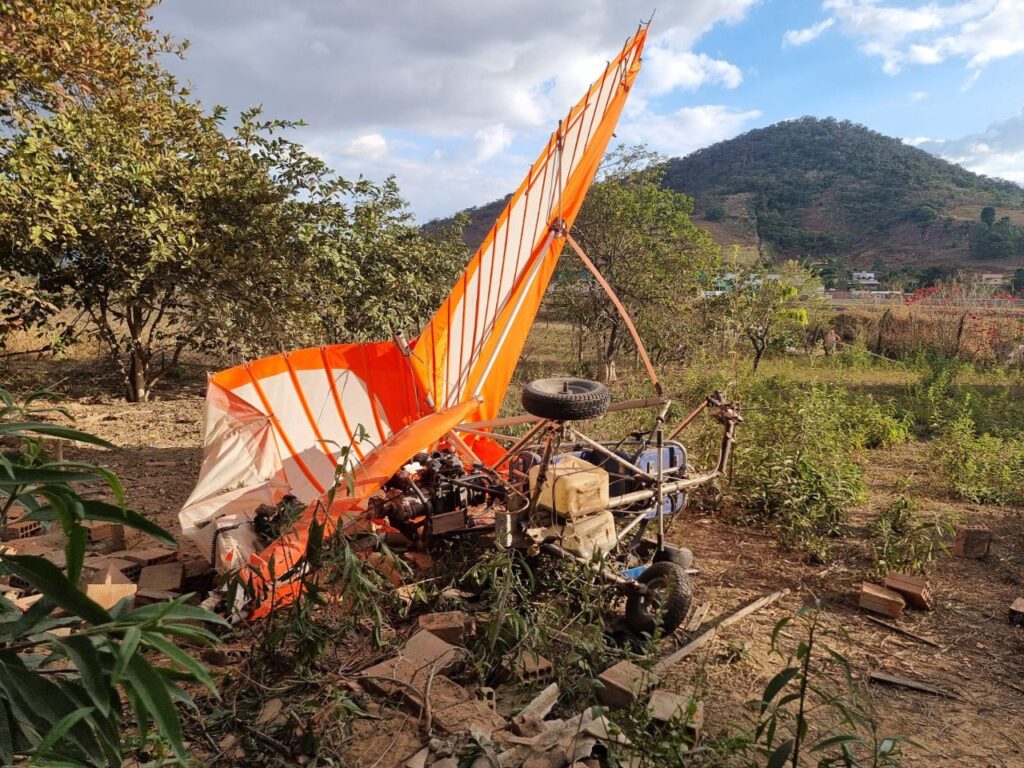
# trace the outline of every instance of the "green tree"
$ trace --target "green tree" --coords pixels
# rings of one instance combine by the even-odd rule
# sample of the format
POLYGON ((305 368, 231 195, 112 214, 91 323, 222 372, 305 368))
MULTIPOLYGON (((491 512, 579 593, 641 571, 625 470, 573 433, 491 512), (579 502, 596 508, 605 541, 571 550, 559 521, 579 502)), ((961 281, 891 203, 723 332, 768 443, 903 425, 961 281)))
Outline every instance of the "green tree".
POLYGON ((980 216, 980 221, 988 226, 990 226, 994 224, 996 220, 996 209, 992 206, 986 206, 981 209, 980 216))
POLYGON ((181 48, 148 26, 149 12, 160 0, 48 0, 45 4, 34 0, 0 0, 0 120, 8 130, 18 129, 37 114, 58 112, 72 105, 87 103, 106 90, 154 73, 159 70, 156 59, 159 54, 180 52, 181 48))
MULTIPOLYGON (((718 272, 719 250, 707 232, 692 223, 693 199, 661 186, 662 168, 654 155, 642 147, 619 148, 610 154, 603 165, 600 182, 593 186, 575 223, 572 234, 625 305, 653 359, 680 359, 693 339, 686 331, 687 319, 696 311, 702 292, 718 272)), ((627 327, 604 292, 572 254, 567 252, 554 298, 555 306, 575 327, 581 355, 584 340, 595 340, 604 380, 615 380, 616 357, 630 342, 627 327)))
POLYGON ((1016 293, 1024 292, 1024 268, 1015 270, 1012 282, 1012 290, 1016 293))
POLYGON ((750 343, 753 353, 753 371, 757 371, 764 355, 770 347, 780 345, 793 339, 808 322, 808 309, 820 301, 820 282, 814 274, 791 259, 777 268, 763 263, 737 268, 736 290, 725 297, 731 319, 739 333, 750 343))
MULTIPOLYGON (((86 314, 121 377, 128 400, 147 400, 154 386, 176 366, 183 351, 198 347, 248 356, 306 344, 365 338, 415 326, 434 308, 467 256, 455 228, 426 239, 411 223, 393 180, 377 185, 365 180, 348 182, 283 134, 299 124, 261 119, 258 109, 244 113, 234 132, 225 134, 221 107, 208 112, 155 63, 143 61, 128 80, 85 99, 62 103, 59 110, 27 113, 23 128, 0 138, 0 266, 32 278, 55 306, 73 306, 86 314)), ((155 55, 154 49, 143 41, 135 55, 155 55)))

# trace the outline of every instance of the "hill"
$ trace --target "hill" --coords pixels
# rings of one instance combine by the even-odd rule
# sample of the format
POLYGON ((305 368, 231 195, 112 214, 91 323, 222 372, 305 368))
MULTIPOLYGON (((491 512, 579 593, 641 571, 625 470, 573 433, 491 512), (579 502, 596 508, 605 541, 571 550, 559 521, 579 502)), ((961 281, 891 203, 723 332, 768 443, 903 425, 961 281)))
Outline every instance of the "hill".
MULTIPOLYGON (((961 264, 972 269, 1007 269, 1024 263, 1024 188, 1007 181, 984 177, 896 139, 850 122, 806 117, 761 128, 666 163, 665 184, 695 198, 697 220, 709 229, 718 243, 780 258, 799 257, 847 261, 854 266, 886 265, 925 268, 961 264), (980 213, 985 206, 996 207, 997 219, 994 227, 980 224, 980 213)), ((465 237, 472 246, 479 243, 505 203, 502 199, 467 211, 471 220, 465 237)))

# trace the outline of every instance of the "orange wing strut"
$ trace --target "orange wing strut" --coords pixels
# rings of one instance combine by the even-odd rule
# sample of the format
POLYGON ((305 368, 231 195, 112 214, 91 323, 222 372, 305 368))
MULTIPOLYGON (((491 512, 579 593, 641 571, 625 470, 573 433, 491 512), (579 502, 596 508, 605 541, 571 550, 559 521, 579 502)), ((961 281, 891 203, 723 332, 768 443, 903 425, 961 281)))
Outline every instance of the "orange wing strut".
POLYGON ((663 391, 656 373, 638 333, 627 311, 608 282, 604 278, 593 263, 570 234, 565 233, 566 240, 602 288, 621 316, 631 335, 657 394, 662 395, 663 391))

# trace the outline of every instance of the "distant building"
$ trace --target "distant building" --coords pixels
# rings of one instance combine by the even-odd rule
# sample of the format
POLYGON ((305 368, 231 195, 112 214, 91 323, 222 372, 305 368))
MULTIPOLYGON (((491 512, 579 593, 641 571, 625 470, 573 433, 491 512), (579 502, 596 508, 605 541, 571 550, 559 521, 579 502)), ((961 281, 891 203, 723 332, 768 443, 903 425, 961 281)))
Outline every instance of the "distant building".
POLYGON ((1001 287, 1009 285, 1012 279, 1010 275, 999 273, 982 273, 980 276, 980 281, 982 285, 993 287, 1001 287))
POLYGON ((852 281, 860 284, 877 282, 875 273, 866 271, 852 271, 852 281))

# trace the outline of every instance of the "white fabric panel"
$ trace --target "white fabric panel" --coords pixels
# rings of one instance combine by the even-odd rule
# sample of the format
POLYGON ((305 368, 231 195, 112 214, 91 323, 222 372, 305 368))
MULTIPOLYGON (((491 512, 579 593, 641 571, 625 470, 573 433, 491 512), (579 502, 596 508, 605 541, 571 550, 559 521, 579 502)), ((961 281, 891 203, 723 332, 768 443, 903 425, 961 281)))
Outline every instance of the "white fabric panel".
POLYGON ((458 332, 464 323, 464 315, 465 299, 455 303, 453 308, 450 328, 450 347, 447 352, 445 366, 445 378, 442 383, 445 394, 445 399, 443 405, 447 407, 452 401, 452 397, 456 390, 459 364, 459 345, 463 342, 458 332))
POLYGON ((247 383, 231 390, 232 394, 250 405, 256 410, 265 414, 265 408, 257 393, 255 386, 251 383, 247 383))
POLYGON ((378 429, 365 383, 349 370, 335 371, 336 388, 339 394, 349 425, 355 434, 360 425, 369 437, 369 443, 365 442, 359 443, 363 453, 368 453, 372 448, 384 443, 378 429))
MULTIPOLYGON (((335 466, 333 460, 329 459, 320 446, 314 430, 297 394, 290 374, 286 371, 260 380, 260 385, 267 400, 296 454, 325 489, 332 484, 335 466)), ((282 456, 288 457, 289 451, 283 439, 279 443, 282 456)), ((305 481, 310 482, 296 462, 295 469, 305 481)), ((291 480, 293 471, 286 459, 286 469, 291 480)), ((315 489, 315 486, 309 483, 310 487, 315 489)))
POLYGON ((381 425, 383 427, 385 440, 390 440, 394 433, 386 416, 383 405, 378 397, 373 396, 373 401, 377 409, 381 425))
POLYGON ((296 371, 296 376, 305 395, 308 404, 327 447, 337 459, 342 448, 349 444, 350 438, 339 415, 330 387, 329 375, 324 369, 318 370, 304 370, 296 371))

